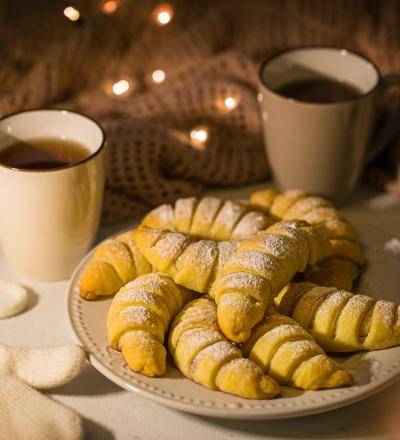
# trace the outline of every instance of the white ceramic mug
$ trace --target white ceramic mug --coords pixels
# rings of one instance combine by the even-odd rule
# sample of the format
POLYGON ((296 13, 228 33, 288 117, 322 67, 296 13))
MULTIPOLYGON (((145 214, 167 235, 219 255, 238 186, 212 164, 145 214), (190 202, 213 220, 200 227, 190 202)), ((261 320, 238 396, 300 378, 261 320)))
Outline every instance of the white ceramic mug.
POLYGON ((273 55, 262 64, 260 71, 260 92, 258 96, 261 108, 266 152, 277 185, 283 189, 300 188, 308 192, 325 196, 340 201, 355 185, 366 162, 376 155, 399 130, 399 124, 394 120, 386 126, 376 142, 368 149, 378 98, 383 89, 394 84, 400 84, 399 78, 394 75, 381 77, 376 66, 366 58, 349 50, 323 46, 321 47, 301 47, 282 51, 273 55), (356 98, 341 102, 325 103, 304 102, 280 95, 277 90, 285 84, 295 81, 308 80, 322 77, 340 82, 344 82, 357 89, 359 94, 356 98))
POLYGON ((88 156, 77 162, 61 168, 38 170, 10 168, 0 162, 0 242, 3 252, 11 267, 21 275, 37 281, 47 281, 63 279, 69 276, 78 262, 85 254, 93 242, 97 232, 100 218, 105 179, 104 161, 105 139, 103 130, 96 122, 81 114, 63 110, 44 109, 21 112, 3 117, 0 121, 0 148, 6 148, 16 138, 21 141, 37 138, 63 138, 78 142, 88 148, 88 156))

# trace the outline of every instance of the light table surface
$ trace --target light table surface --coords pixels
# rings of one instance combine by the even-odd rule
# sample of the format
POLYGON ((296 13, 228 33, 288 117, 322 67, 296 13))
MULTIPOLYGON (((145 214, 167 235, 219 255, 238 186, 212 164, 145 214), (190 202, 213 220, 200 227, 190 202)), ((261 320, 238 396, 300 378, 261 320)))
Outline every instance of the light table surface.
MULTIPOLYGON (((168 409, 120 388, 98 373, 92 366, 88 365, 81 375, 72 382, 50 392, 51 396, 77 411, 84 418, 87 438, 99 440, 108 439, 159 440, 282 439, 400 439, 400 382, 374 396, 345 408, 321 414, 294 419, 267 421, 239 421, 215 419, 195 416, 168 409)), ((10 345, 35 347, 67 344, 72 341, 67 329, 65 314, 65 294, 68 282, 46 283, 36 283, 20 279, 14 275, 0 254, 0 279, 15 280, 31 288, 29 309, 17 317, 0 321, 0 342, 10 345)), ((355 226, 366 218, 371 223, 393 237, 400 239, 400 200, 390 195, 374 193, 364 189, 356 192, 350 201, 342 210, 355 226)), ((220 191, 214 193, 227 197, 245 197, 255 186, 240 190, 220 191)), ((101 239, 127 225, 103 229, 99 232, 101 239)))

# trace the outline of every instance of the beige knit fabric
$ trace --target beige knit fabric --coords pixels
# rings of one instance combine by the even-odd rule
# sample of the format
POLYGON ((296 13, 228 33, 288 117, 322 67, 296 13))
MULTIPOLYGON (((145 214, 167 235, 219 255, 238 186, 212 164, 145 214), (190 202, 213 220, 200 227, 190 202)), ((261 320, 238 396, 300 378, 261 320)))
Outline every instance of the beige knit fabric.
POLYGON ((83 349, 77 346, 67 346, 45 349, 11 348, 0 343, 0 440, 76 440, 83 437, 82 421, 78 414, 55 401, 45 396, 34 389, 47 389, 56 387, 68 382, 78 375, 85 363, 85 355, 83 349))
POLYGON ((7 281, 0 280, 0 319, 8 318, 17 314, 24 310, 28 302, 28 294, 27 289, 20 285, 19 284, 7 281))
MULTIPOLYGON (((2 62, 0 66, 0 114, 33 107, 56 106, 78 110, 98 119, 105 127, 110 147, 107 188, 103 220, 107 222, 125 219, 150 206, 199 192, 205 185, 236 185, 265 180, 269 171, 262 144, 260 121, 256 96, 258 66, 261 60, 276 49, 301 44, 328 44, 346 47, 364 52, 380 65, 382 72, 400 70, 400 3, 393 0, 378 2, 362 0, 292 0, 170 1, 174 9, 173 21, 164 27, 157 26, 151 18, 152 11, 159 2, 119 0, 119 9, 112 15, 105 15, 100 9, 105 0, 77 1, 72 3, 80 10, 82 21, 74 23, 64 18, 60 2, 37 1, 33 2, 0 2, 0 30, 2 62), (190 129, 197 126, 208 126, 210 138, 202 145, 193 144, 189 138, 190 129), (128 79, 134 88, 132 93, 118 97, 110 92, 112 84, 121 79, 128 79), (156 86, 151 80, 151 72, 161 68, 166 74, 166 81, 156 86), (233 95, 239 106, 229 111, 223 106, 224 98, 233 95)), ((397 170, 391 178, 385 170, 380 180, 384 186, 390 187, 390 180, 395 178, 397 170)))

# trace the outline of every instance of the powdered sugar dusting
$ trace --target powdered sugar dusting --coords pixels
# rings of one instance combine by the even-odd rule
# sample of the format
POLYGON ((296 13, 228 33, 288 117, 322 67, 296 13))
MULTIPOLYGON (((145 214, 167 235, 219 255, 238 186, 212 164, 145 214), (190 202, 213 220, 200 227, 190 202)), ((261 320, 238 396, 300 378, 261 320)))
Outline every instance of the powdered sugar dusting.
POLYGON ((395 332, 399 333, 400 325, 400 306, 398 306, 397 305, 396 310, 394 325, 394 332, 395 332))
POLYGON ((262 372, 259 366, 254 362, 249 359, 245 358, 241 357, 243 358, 234 359, 228 363, 224 366, 230 370, 234 369, 241 373, 250 373, 257 376, 262 374, 262 372))
POLYGON ((234 254, 229 260, 225 267, 230 267, 231 264, 236 264, 243 269, 260 273, 264 274, 267 268, 275 270, 278 263, 274 261, 272 256, 256 251, 252 250, 250 251, 241 251, 234 254))
POLYGON ((196 226, 205 225, 211 226, 214 219, 219 209, 222 204, 222 200, 218 198, 212 197, 205 197, 200 200, 194 213, 193 218, 191 229, 191 233, 196 233, 196 226))
POLYGON ((142 326, 146 326, 153 327, 154 325, 152 315, 150 311, 147 307, 134 305, 135 306, 129 306, 121 310, 118 314, 118 318, 122 324, 127 325, 133 325, 131 324, 142 326))
POLYGON ((249 272, 242 272, 238 272, 227 274, 218 279, 215 287, 217 290, 222 287, 224 291, 225 290, 234 289, 240 290, 242 289, 259 291, 261 289, 265 288, 265 283, 264 279, 260 277, 249 272))
POLYGON ((194 211, 198 200, 194 197, 189 198, 185 198, 179 199, 175 202, 174 217, 175 225, 183 228, 182 232, 187 232, 190 230, 190 226, 194 211))
POLYGON ((132 281, 131 281, 124 286, 123 289, 127 288, 142 287, 146 286, 149 287, 149 290, 155 290, 161 288, 166 287, 170 285, 171 279, 168 275, 164 274, 154 273, 150 273, 141 276, 132 281))
POLYGON ((125 345, 131 345, 131 340, 134 345, 135 349, 140 349, 140 353, 145 356, 150 357, 156 356, 156 352, 154 350, 154 345, 153 341, 157 339, 150 333, 144 330, 139 330, 133 329, 122 334, 119 340, 118 345, 121 350, 125 345))
POLYGON ((307 222, 311 225, 317 225, 331 219, 339 219, 343 218, 335 208, 321 207, 311 211, 305 214, 300 215, 298 218, 300 218, 307 222))
POLYGON ((375 306, 375 307, 379 312, 379 319, 383 326, 390 330, 394 322, 396 307, 394 303, 382 300, 378 300, 375 306))
POLYGON ((294 337, 299 337, 304 331, 300 326, 295 323, 291 324, 283 324, 273 328, 267 332, 268 334, 268 340, 272 340, 277 342, 294 337))
POLYGON ((181 233, 167 232, 151 249, 160 256, 159 257, 165 260, 172 259, 176 254, 180 252, 186 243, 189 241, 187 236, 181 233))
POLYGON ((154 304, 156 301, 160 301, 160 297, 158 297, 151 292, 147 290, 141 289, 133 289, 129 290, 122 291, 120 295, 116 296, 113 301, 113 304, 118 304, 126 302, 138 302, 150 304, 154 304))
POLYGON ((167 280, 159 279, 161 280, 143 279, 138 278, 124 286, 124 289, 129 288, 138 288, 142 287, 143 288, 147 287, 147 290, 153 291, 169 287, 168 284, 169 284, 167 280))
MULTIPOLYGON (((196 370, 203 360, 205 361, 204 366, 209 366, 208 370, 202 371, 199 380, 214 372, 212 369, 220 366, 220 370, 216 372, 217 386, 221 383, 219 379, 223 379, 225 374, 229 371, 234 370, 237 374, 238 379, 245 376, 258 378, 262 375, 262 371, 253 361, 241 357, 241 351, 226 339, 219 329, 217 320, 215 303, 207 297, 200 300, 196 300, 188 304, 179 316, 178 324, 173 327, 171 331, 171 340, 177 340, 174 356, 178 367, 188 376, 196 379, 196 370), (198 314, 204 313, 206 309, 209 313, 209 321, 201 321, 199 327, 193 328, 198 322, 198 314), (187 326, 187 330, 179 327, 187 326), (179 346, 183 343, 183 347, 179 346)), ((208 377, 212 380, 215 377, 208 377)))
MULTIPOLYGON (((178 270, 181 268, 188 268, 194 265, 204 268, 212 267, 217 257, 217 246, 215 242, 207 240, 200 240, 190 244, 185 249, 180 255, 176 261, 175 266, 178 270)), ((204 280, 198 280, 200 282, 204 280)))
POLYGON ((365 312, 366 308, 371 305, 371 298, 367 296, 363 295, 353 295, 347 303, 343 310, 344 311, 345 310, 348 314, 351 310, 352 315, 356 318, 358 317, 365 312))
POLYGON ((228 260, 233 254, 239 246, 239 243, 236 243, 225 241, 218 243, 218 253, 217 268, 217 272, 221 270, 228 260))
POLYGON ((279 234, 283 231, 288 231, 291 229, 296 231, 300 229, 308 226, 307 223, 301 220, 293 219, 289 220, 286 220, 275 223, 270 227, 267 230, 267 232, 275 233, 279 234))
POLYGON ((226 360, 231 358, 234 356, 239 357, 241 354, 239 350, 227 341, 219 341, 211 345, 210 345, 199 352, 193 360, 190 370, 192 374, 194 373, 199 364, 203 358, 207 358, 208 362, 212 362, 217 365, 222 363, 226 360))
POLYGON ((170 228, 173 227, 173 207, 169 204, 164 204, 154 209, 142 220, 142 224, 152 227, 170 228))
POLYGON ((322 351, 314 341, 310 340, 301 340, 299 341, 288 341, 281 345, 277 351, 276 355, 281 351, 287 352, 289 350, 296 357, 304 357, 310 354, 315 352, 317 347, 322 353, 322 351))
POLYGON ((234 229, 231 238, 233 240, 242 240, 247 239, 251 237, 258 232, 264 230, 274 222, 266 215, 260 212, 256 211, 251 211, 244 215, 238 223, 234 229))
POLYGON ((346 303, 352 296, 349 292, 343 291, 338 291, 336 290, 325 298, 320 304, 315 313, 314 321, 318 320, 318 316, 324 316, 328 313, 332 314, 337 312, 339 308, 339 310, 344 307, 346 303))
POLYGON ((271 206, 270 211, 273 216, 277 218, 282 218, 287 210, 298 200, 306 196, 305 192, 301 190, 294 189, 292 190, 287 190, 286 192, 279 194, 275 197, 271 206))
POLYGON ((245 206, 241 202, 231 201, 227 200, 219 212, 215 220, 210 232, 212 235, 220 233, 221 228, 229 234, 225 239, 230 239, 230 234, 234 227, 246 210, 245 206))
POLYGON ((261 305, 261 303, 250 296, 236 293, 232 292, 233 293, 228 293, 224 294, 221 298, 219 302, 219 306, 221 309, 226 308, 233 312, 235 309, 243 314, 247 313, 252 311, 252 307, 257 303, 261 305))
POLYGON ((201 240, 196 243, 192 244, 196 248, 195 259, 191 262, 196 263, 200 263, 205 265, 209 264, 215 260, 217 255, 217 245, 215 242, 208 240, 201 240))
POLYGON ((255 241, 263 247, 266 252, 278 258, 279 258, 285 255, 291 254, 295 251, 295 247, 290 239, 286 237, 278 235, 272 234, 264 234, 264 235, 256 237, 255 241))
MULTIPOLYGON (((96 254, 97 259, 103 259, 106 261, 120 260, 123 264, 130 265, 132 261, 131 254, 127 246, 122 241, 116 240, 111 240, 101 244, 96 250, 96 254)), ((114 268, 118 270, 118 267, 114 268)))
POLYGON ((318 197, 311 196, 298 200, 285 214, 283 218, 286 219, 298 218, 303 215, 317 208, 324 207, 332 207, 333 205, 328 200, 318 197))
POLYGON ((191 328, 183 332, 178 341, 178 346, 184 342, 186 347, 194 351, 200 350, 201 349, 212 344, 212 343, 225 340, 225 338, 222 334, 219 329, 212 327, 197 327, 195 328, 191 328))
POLYGON ((176 328, 181 327, 200 325, 203 327, 217 327, 217 318, 215 309, 209 309, 202 311, 196 311, 196 316, 189 316, 185 314, 179 319, 175 326, 176 328))

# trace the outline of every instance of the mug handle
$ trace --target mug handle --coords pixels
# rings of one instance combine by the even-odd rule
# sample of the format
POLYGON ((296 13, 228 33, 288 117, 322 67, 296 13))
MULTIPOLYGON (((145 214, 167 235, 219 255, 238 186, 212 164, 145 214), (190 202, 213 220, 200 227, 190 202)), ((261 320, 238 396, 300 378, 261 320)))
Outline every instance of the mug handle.
MULTIPOLYGON (((365 163, 366 165, 372 162, 389 144, 400 132, 400 116, 399 111, 396 111, 388 120, 382 129, 375 133, 371 143, 374 146, 367 151, 365 158, 365 163)), ((381 78, 382 83, 381 84, 382 91, 385 92, 392 87, 400 87, 400 74, 388 74, 381 78)))

